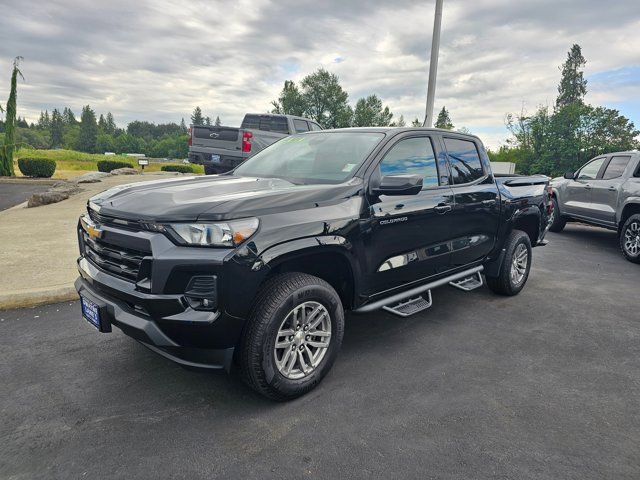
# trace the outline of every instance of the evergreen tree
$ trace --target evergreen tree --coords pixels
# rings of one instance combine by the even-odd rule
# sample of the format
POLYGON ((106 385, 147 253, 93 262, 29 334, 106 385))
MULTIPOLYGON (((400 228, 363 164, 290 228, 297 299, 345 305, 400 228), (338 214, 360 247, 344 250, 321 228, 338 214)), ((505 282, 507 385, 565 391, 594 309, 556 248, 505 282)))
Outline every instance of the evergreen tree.
POLYGON ((439 113, 436 121, 434 127, 449 130, 453 130, 454 126, 452 122, 446 107, 443 106, 442 110, 439 113))
POLYGON ((201 108, 198 106, 196 106, 191 116, 191 123, 194 125, 203 125, 204 121, 201 108))
POLYGON ((117 127, 115 123, 114 118, 111 112, 108 112, 106 116, 105 123, 105 132, 109 134, 113 135, 116 133, 117 127))
POLYGON ((47 110, 40 112, 40 116, 37 125, 38 128, 44 130, 48 130, 50 127, 50 118, 47 110))
POLYGON ((400 116, 397 121, 393 121, 390 125, 390 126, 395 127, 405 127, 406 125, 403 115, 400 115, 400 116))
POLYGON ((556 100, 556 108, 558 109, 571 104, 582 104, 587 91, 587 80, 584 79, 584 74, 583 69, 586 64, 586 59, 583 57, 580 45, 574 44, 569 51, 567 55, 567 59, 561 67, 561 80, 557 90, 559 94, 556 100))
POLYGON ((186 133, 187 131, 187 126, 186 126, 184 118, 181 119, 180 128, 183 133, 186 133))
POLYGON ((96 147, 98 128, 94 111, 90 107, 88 104, 82 110, 80 125, 80 129, 77 146, 77 149, 84 152, 94 152, 96 147))
POLYGON ((221 126, 222 124, 219 116, 216 116, 215 122, 215 126, 221 126))
POLYGON ((56 148, 62 146, 63 142, 64 124, 62 116, 58 110, 54 109, 51 116, 50 130, 51 146, 52 148, 56 148))
POLYGON ((98 128, 101 133, 106 131, 106 121, 104 116, 102 115, 104 114, 100 114, 98 122, 98 128))
POLYGON ((70 108, 66 107, 65 107, 62 114, 64 123, 67 126, 76 125, 77 121, 74 114, 70 108))
POLYGON ((412 121, 411 126, 414 127, 422 127, 423 124, 417 117, 412 121))
POLYGON ((17 103, 17 79, 18 75, 24 79, 21 72, 18 67, 22 57, 16 57, 14 60, 10 88, 10 92, 6 107, 4 139, 3 145, 0 148, 0 176, 15 176, 13 161, 13 155, 16 148, 15 134, 17 103))
POLYGON ((204 125, 209 126, 211 126, 211 120, 209 116, 206 116, 204 120, 204 125))

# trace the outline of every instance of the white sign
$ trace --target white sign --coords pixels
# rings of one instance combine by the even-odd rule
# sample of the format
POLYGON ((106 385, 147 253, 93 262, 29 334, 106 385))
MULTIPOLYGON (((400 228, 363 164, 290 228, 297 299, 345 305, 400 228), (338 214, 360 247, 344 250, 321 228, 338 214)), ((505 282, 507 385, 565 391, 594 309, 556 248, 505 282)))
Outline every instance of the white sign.
POLYGON ((149 164, 149 160, 141 158, 139 158, 138 161, 138 165, 142 166, 147 165, 149 164))

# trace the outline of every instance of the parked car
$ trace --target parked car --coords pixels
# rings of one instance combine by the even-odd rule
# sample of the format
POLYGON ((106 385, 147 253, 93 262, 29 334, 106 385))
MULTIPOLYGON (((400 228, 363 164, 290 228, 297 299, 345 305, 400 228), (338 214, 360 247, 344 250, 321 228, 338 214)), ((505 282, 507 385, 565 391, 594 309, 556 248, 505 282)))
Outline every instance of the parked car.
POLYGON ((629 151, 602 155, 592 159, 575 172, 568 172, 561 178, 552 181, 554 211, 550 231, 559 232, 563 230, 567 222, 578 221, 618 231, 620 248, 627 260, 640 264, 640 151, 629 151))
POLYGON ((546 176, 494 177, 482 142, 475 136, 425 128, 367 128, 310 132, 285 138, 260 152, 228 174, 164 180, 117 187, 91 198, 78 226, 81 255, 78 260, 79 277, 75 284, 82 300, 82 315, 101 332, 110 332, 113 325, 156 352, 185 366, 212 369, 238 367, 246 383, 262 394, 279 401, 296 397, 314 388, 331 368, 343 340, 345 309, 362 314, 382 309, 399 316, 413 315, 431 306, 433 288, 449 284, 466 291, 482 286, 484 280, 496 294, 517 295, 524 287, 531 269, 532 247, 543 245, 551 206, 546 176))
POLYGON ((268 114, 246 114, 240 127, 191 125, 189 131, 189 152, 188 156, 191 163, 202 164, 206 174, 217 174, 227 172, 268 146, 284 137, 297 133, 322 130, 321 126, 310 119, 290 115, 268 114))

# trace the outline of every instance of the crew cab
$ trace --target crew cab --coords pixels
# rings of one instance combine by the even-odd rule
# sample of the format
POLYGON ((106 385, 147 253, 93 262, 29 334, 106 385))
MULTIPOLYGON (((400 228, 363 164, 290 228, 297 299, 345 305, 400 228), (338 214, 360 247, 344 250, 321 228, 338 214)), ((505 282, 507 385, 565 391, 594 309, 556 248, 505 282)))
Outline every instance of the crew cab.
POLYGON ((634 263, 640 263, 640 151, 628 151, 602 155, 592 159, 575 172, 566 172, 563 178, 554 179, 551 183, 554 208, 552 216, 550 230, 554 232, 562 232, 567 222, 577 221, 617 231, 619 235, 619 246, 626 259, 634 263))
POLYGON ((138 183, 108 190, 90 199, 78 226, 80 249, 76 287, 80 295, 83 316, 101 332, 110 332, 113 325, 154 351, 187 367, 214 369, 237 367, 248 385, 270 398, 284 400, 300 396, 315 387, 330 369, 342 344, 345 310, 364 315, 382 309, 393 315, 406 316, 426 310, 433 301, 431 290, 447 284, 466 291, 486 285, 498 294, 515 295, 523 289, 531 269, 532 247, 544 245, 550 207, 547 176, 494 176, 482 142, 475 136, 434 129, 416 128, 363 128, 310 132, 281 139, 227 174, 138 183))
POLYGON ((246 114, 239 128, 224 126, 191 125, 189 131, 189 148, 188 159, 190 163, 203 164, 206 174, 215 174, 227 172, 268 146, 284 137, 297 133, 322 130, 319 124, 307 118, 290 115, 270 114, 246 114))

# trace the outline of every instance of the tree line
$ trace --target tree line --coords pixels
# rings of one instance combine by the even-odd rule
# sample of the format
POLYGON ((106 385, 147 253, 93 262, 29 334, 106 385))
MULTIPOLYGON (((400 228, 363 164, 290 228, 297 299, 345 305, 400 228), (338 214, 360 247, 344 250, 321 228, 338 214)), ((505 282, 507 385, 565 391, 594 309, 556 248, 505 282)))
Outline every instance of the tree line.
POLYGON ((519 114, 507 114, 506 124, 512 136, 497 152, 490 152, 491 161, 508 161, 516 163, 518 173, 530 174, 541 173, 557 177, 568 171, 574 172, 588 160, 605 153, 630 150, 640 148, 638 137, 640 133, 632 121, 620 114, 618 110, 586 103, 587 81, 584 77, 584 68, 586 60, 579 45, 574 44, 568 52, 566 61, 561 67, 561 77, 558 87, 558 95, 553 107, 541 106, 531 115, 522 110, 519 114))

